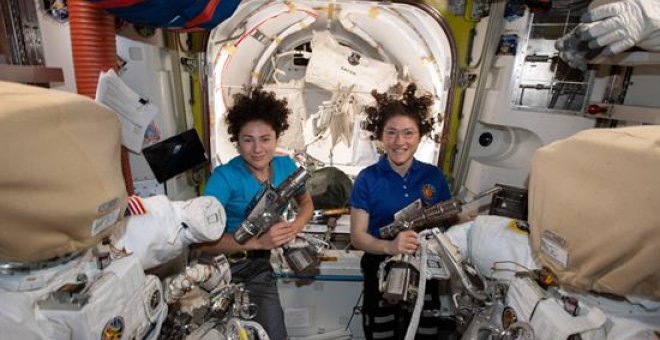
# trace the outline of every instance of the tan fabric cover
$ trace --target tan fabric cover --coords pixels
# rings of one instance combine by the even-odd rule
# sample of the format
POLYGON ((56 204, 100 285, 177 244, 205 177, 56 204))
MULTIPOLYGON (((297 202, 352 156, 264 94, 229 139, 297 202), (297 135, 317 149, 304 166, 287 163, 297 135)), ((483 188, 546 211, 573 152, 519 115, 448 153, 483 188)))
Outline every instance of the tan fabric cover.
POLYGON ((0 260, 21 261, 35 261, 47 259, 86 248, 96 243, 113 229, 114 217, 123 215, 118 211, 126 205, 126 192, 121 170, 120 155, 120 128, 118 119, 112 111, 98 105, 88 98, 70 93, 4 82, 0 82, 0 138, 2 145, 0 152, 0 260), (93 228, 99 233, 94 237, 93 228))
POLYGON ((539 149, 533 156, 530 184, 530 220, 532 247, 536 261, 549 267, 557 274, 561 284, 575 288, 624 295, 635 295, 660 299, 660 126, 645 126, 614 129, 601 129, 587 130, 539 149), (566 255, 566 266, 560 264, 555 258, 561 259, 563 251, 566 255), (552 257, 549 250, 556 251, 552 257))

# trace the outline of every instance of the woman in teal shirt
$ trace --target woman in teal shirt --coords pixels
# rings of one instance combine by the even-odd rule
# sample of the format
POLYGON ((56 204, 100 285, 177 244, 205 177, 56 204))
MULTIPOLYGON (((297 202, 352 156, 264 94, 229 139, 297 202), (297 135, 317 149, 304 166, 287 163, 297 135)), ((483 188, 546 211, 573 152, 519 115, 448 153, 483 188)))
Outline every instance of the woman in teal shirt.
POLYGON ((264 186, 271 183, 275 188, 298 168, 289 156, 274 156, 278 138, 288 128, 287 119, 290 112, 285 100, 278 100, 273 92, 266 92, 256 88, 245 94, 234 95, 235 103, 229 110, 225 119, 227 124, 231 142, 236 143, 239 155, 228 162, 215 168, 208 182, 204 194, 216 197, 224 206, 227 216, 227 223, 225 232, 219 241, 201 248, 206 252, 227 254, 230 261, 233 281, 244 283, 250 294, 251 301, 259 305, 255 319, 263 326, 271 339, 283 339, 287 337, 282 309, 270 260, 270 250, 288 243, 301 231, 312 216, 313 206, 310 194, 302 189, 295 197, 298 207, 298 214, 292 222, 279 221, 259 237, 252 238, 242 245, 235 241, 232 234, 246 217, 248 205, 264 186))

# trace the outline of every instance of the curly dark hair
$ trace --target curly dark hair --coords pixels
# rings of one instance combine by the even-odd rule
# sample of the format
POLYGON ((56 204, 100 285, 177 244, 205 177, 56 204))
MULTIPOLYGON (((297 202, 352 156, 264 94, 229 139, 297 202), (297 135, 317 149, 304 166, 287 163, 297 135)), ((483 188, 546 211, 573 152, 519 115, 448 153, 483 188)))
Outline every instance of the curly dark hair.
POLYGON ((387 93, 378 93, 375 89, 371 94, 376 100, 376 105, 365 108, 367 119, 363 128, 368 131, 372 132, 372 139, 376 139, 381 140, 385 124, 392 118, 398 116, 404 116, 413 119, 416 123, 419 130, 420 136, 424 136, 431 132, 435 120, 430 116, 429 109, 434 101, 432 94, 423 94, 418 97, 414 95, 418 86, 414 83, 410 83, 401 94, 403 86, 400 83, 395 86, 387 93))
POLYGON ((276 133, 276 137, 280 137, 281 135, 289 126, 287 119, 290 113, 286 99, 277 99, 274 92, 265 91, 260 87, 256 87, 251 89, 247 89, 245 94, 239 93, 234 95, 234 105, 229 109, 225 119, 227 126, 227 131, 230 135, 230 141, 234 142, 238 141, 239 132, 243 126, 249 122, 256 121, 263 121, 272 127, 276 133))

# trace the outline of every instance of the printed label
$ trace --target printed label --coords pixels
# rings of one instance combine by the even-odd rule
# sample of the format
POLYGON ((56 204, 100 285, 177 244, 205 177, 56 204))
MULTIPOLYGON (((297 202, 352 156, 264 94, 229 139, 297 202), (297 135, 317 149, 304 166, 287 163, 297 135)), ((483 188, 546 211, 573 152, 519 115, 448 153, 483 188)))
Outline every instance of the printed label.
POLYGON ((285 308, 284 311, 285 322, 288 327, 297 328, 305 328, 309 327, 310 323, 310 312, 308 308, 285 308))
POLYGON ((566 268, 568 264, 568 253, 565 247, 566 241, 554 234, 546 230, 543 235, 541 239, 541 252, 548 256, 559 264, 566 268))
POLYGON ((93 221, 91 228, 91 236, 93 237, 95 236, 116 222, 119 216, 120 211, 119 207, 113 211, 93 221))
POLYGON ((308 258, 302 249, 294 249, 288 254, 290 262, 294 270, 299 271, 304 270, 310 263, 308 258))
POLYGON ((390 293, 399 294, 403 294, 405 286, 405 282, 407 279, 407 268, 401 268, 393 267, 390 271, 387 290, 390 293))
POLYGON ((97 211, 100 213, 106 213, 111 211, 116 208, 119 204, 119 198, 116 197, 112 199, 105 202, 101 204, 97 207, 97 211))

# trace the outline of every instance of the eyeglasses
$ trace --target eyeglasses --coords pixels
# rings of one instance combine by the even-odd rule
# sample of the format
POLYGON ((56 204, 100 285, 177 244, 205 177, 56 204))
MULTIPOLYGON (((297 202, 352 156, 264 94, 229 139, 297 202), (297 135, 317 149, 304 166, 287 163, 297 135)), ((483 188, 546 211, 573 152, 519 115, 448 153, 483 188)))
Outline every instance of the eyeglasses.
POLYGON ((412 129, 398 130, 391 129, 387 129, 383 131, 383 137, 386 139, 394 140, 397 136, 401 136, 404 140, 410 140, 414 138, 417 134, 417 131, 416 131, 412 129))

